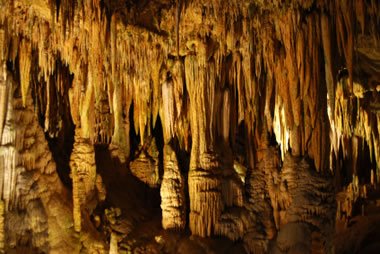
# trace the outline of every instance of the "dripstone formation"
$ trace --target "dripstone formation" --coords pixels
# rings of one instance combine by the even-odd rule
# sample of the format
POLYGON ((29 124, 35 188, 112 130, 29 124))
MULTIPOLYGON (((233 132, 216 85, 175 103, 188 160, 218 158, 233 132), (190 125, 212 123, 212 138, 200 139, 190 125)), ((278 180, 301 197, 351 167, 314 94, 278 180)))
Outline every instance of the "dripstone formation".
POLYGON ((379 244, 372 236, 380 232, 370 225, 380 225, 380 56, 380 2, 376 0, 236 0, 232 1, 212 0, 58 0, 0 0, 0 253, 338 253, 374 251, 379 244))

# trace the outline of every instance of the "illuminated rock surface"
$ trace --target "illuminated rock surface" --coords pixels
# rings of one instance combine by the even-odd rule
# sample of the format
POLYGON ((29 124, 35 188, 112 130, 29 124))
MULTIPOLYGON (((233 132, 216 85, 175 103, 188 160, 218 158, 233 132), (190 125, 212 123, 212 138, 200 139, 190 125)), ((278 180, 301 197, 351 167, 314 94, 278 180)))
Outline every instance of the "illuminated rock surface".
POLYGON ((288 1, 246 0, 239 1, 135 0, 59 0, 1 0, 0 8, 0 252, 10 253, 339 253, 373 251, 377 253, 380 218, 380 4, 378 0, 292 0, 288 1))

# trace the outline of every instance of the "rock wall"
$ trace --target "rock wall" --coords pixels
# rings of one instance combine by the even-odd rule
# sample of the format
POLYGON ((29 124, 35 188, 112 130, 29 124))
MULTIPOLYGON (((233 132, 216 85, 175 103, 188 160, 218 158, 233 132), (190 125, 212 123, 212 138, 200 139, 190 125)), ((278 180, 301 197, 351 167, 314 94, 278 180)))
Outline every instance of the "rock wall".
MULTIPOLYGON (((367 143, 378 174, 380 166, 379 125, 379 54, 380 22, 378 18, 380 7, 378 1, 351 0, 269 1, 165 1, 116 1, 83 0, 41 1, 5 0, 0 2, 0 65, 0 133, 1 137, 0 192, 4 207, 5 224, 33 217, 38 218, 33 225, 22 227, 19 232, 32 232, 33 246, 45 250, 55 249, 59 242, 50 231, 52 226, 50 217, 69 208, 75 231, 96 236, 87 222, 98 202, 105 199, 105 191, 96 170, 94 145, 106 145, 118 152, 113 155, 127 164, 132 174, 152 188, 161 187, 162 226, 166 229, 190 229, 192 234, 204 237, 222 235, 234 240, 242 239, 248 252, 262 252, 274 247, 284 252, 292 248, 318 248, 331 251, 330 232, 334 228, 328 223, 335 208, 328 173, 333 174, 341 170, 339 152, 343 150, 344 157, 352 157, 356 170, 357 154, 361 152, 358 137, 367 143), (73 187, 71 204, 67 190, 60 182, 44 134, 57 138, 65 123, 65 116, 69 116, 75 126, 75 139, 70 165, 73 187), (294 232, 303 232, 311 227, 314 231, 306 234, 311 244, 304 246, 282 244, 281 237, 287 226, 294 232), (244 126, 244 151, 238 150, 239 126, 244 126), (68 203, 48 206, 49 196, 57 198, 63 196, 68 203), (189 168, 179 162, 179 152, 190 153, 189 168), (35 211, 36 215, 12 215, 13 210, 35 211), (247 168, 247 175, 236 173, 236 168, 247 168), (163 130, 162 137, 154 131, 160 124, 163 130), (160 137, 164 141, 161 148, 157 144, 160 137)), ((73 227, 58 225, 52 232, 64 231, 69 239, 73 239, 73 227)), ((11 231, 8 239, 17 239, 16 231, 11 231)), ((11 240, 9 247, 18 245, 18 240, 11 240)))

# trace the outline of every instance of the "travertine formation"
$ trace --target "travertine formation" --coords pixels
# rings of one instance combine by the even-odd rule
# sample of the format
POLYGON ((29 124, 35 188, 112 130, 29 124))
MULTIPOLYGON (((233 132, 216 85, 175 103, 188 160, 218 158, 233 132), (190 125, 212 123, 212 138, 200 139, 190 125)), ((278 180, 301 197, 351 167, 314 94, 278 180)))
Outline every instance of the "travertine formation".
POLYGON ((162 221, 162 227, 165 229, 171 228, 174 229, 184 229, 186 225, 186 210, 185 189, 184 191, 185 183, 184 178, 181 174, 176 155, 170 145, 166 145, 164 148, 164 171, 163 178, 160 191, 161 197, 162 221))
MULTIPOLYGON (((241 241, 248 253, 332 251, 337 198, 338 212, 352 213, 350 206, 357 198, 358 179, 354 179, 346 194, 335 195, 347 182, 346 175, 366 175, 357 162, 365 156, 363 149, 368 146, 371 167, 375 167, 373 178, 379 179, 380 171, 380 18, 380 3, 376 0, 297 0, 285 1, 249 0, 235 1, 177 0, 125 1, 75 0, 1 0, 0 9, 0 248, 5 251, 27 246, 42 252, 87 253, 108 251, 116 254, 125 236, 111 232, 101 232, 107 220, 100 216, 111 203, 101 174, 113 174, 112 169, 100 169, 97 152, 100 148, 110 152, 111 157, 124 167, 120 176, 143 182, 136 190, 159 190, 162 215, 160 219, 164 229, 190 230, 191 234, 203 237, 224 236, 233 241, 241 241), (348 197, 346 205, 339 201, 348 197)), ((135 219, 134 211, 123 211, 135 219)))

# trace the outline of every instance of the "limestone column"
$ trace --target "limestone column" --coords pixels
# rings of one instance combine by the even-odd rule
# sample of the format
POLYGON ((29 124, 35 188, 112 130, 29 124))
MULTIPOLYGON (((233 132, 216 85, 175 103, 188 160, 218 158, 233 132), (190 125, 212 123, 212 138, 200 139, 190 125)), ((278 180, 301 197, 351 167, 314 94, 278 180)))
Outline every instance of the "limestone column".
MULTIPOLYGON (((176 107, 175 98, 177 89, 173 89, 175 85, 180 86, 184 84, 175 84, 171 81, 165 81, 162 87, 163 106, 162 114, 164 133, 163 165, 164 169, 163 180, 162 180, 160 192, 161 196, 162 222, 163 229, 184 229, 186 224, 186 212, 184 188, 185 184, 179 165, 176 154, 170 143, 173 137, 175 120, 178 114, 175 114, 175 108, 177 112, 181 110, 180 105, 176 107)), ((178 76, 178 80, 182 80, 182 78, 178 76)))
POLYGON ((88 200, 92 199, 95 192, 96 186, 96 174, 95 155, 94 148, 92 144, 89 139, 82 138, 80 135, 80 130, 76 131, 74 146, 70 160, 71 174, 73 185, 73 209, 74 225, 75 231, 80 232, 81 230, 81 217, 82 209, 86 204, 88 200))
POLYGON ((215 66, 212 60, 208 61, 201 56, 207 55, 199 44, 199 56, 186 56, 185 63, 186 83, 190 98, 190 124, 192 136, 192 144, 189 173, 188 178, 190 205, 189 225, 192 233, 204 237, 214 234, 214 227, 221 215, 223 208, 221 171, 220 167, 213 144, 215 129, 214 115, 217 107, 215 66))

